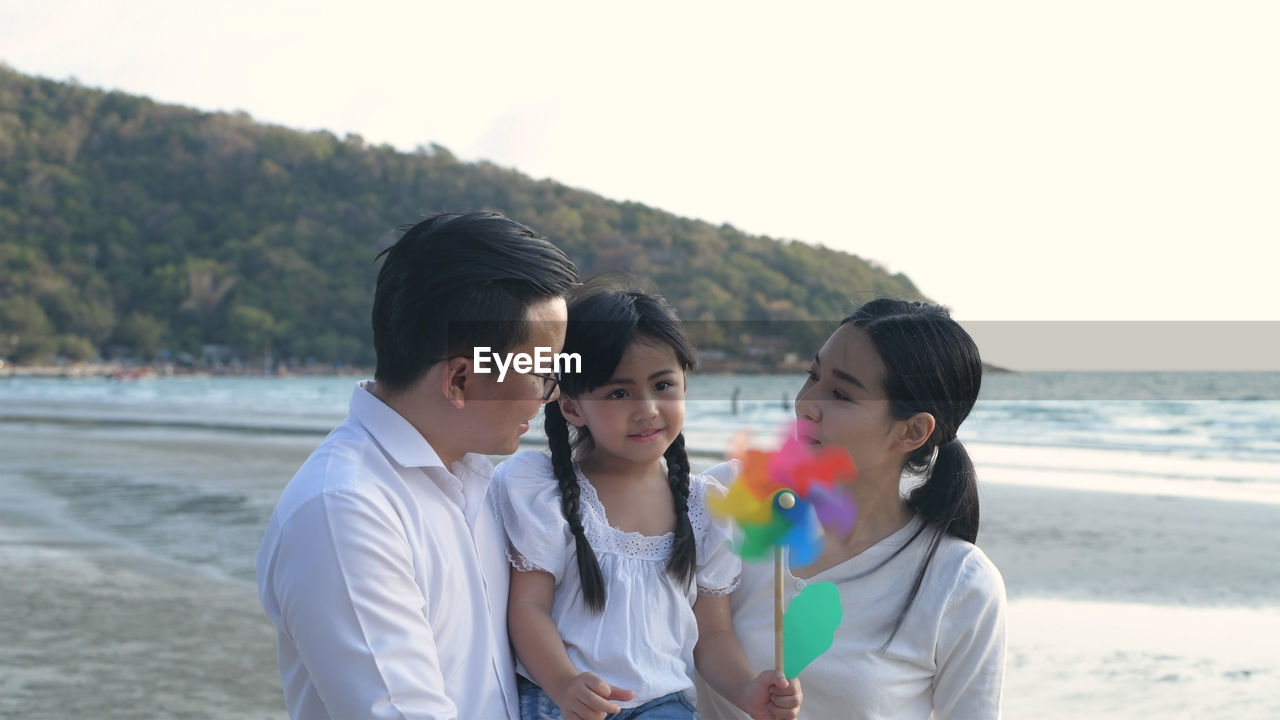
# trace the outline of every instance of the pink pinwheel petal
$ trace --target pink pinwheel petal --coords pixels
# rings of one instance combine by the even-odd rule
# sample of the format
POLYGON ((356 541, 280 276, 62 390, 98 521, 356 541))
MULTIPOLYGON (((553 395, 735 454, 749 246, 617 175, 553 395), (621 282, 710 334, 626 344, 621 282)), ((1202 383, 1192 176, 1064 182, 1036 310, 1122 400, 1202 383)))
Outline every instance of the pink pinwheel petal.
POLYGON ((811 451, 799 441, 792 437, 784 442, 783 446, 771 456, 768 467, 771 480, 780 487, 786 487, 794 490, 802 496, 807 493, 809 478, 805 472, 797 472, 808 462, 811 451))

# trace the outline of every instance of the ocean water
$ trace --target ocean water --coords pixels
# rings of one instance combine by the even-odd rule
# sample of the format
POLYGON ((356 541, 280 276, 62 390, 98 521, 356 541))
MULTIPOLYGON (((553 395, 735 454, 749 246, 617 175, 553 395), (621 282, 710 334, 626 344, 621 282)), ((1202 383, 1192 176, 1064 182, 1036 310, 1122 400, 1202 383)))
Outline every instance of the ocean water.
MULTIPOLYGON (((1168 372, 1162 373, 1038 372, 987 375, 978 405, 962 429, 962 438, 969 442, 1169 453, 1185 457, 1276 462, 1280 459, 1280 372, 1168 372)), ((347 377, 238 377, 180 376, 130 381, 103 379, 0 378, 0 418, 146 425, 161 428, 182 427, 286 433, 326 432, 343 418, 355 379, 347 377)), ((695 375, 690 379, 686 432, 691 446, 702 452, 720 452, 721 441, 741 428, 767 433, 792 416, 791 403, 804 378, 799 375, 695 375)))
MULTIPOLYGON (((71 523, 182 562, 251 580, 251 559, 263 525, 287 477, 328 430, 343 419, 355 379, 348 377, 195 377, 138 380, 14 378, 0 380, 0 431, 24 446, 23 460, 0 459, 0 471, 38 497, 47 497, 71 523)), ((984 481, 1026 482, 1094 490, 1280 503, 1280 373, 1020 373, 988 375, 980 401, 961 430, 984 481)), ((685 433, 697 467, 715 462, 742 429, 766 445, 793 415, 790 402, 803 379, 799 374, 759 376, 694 375, 690 380, 685 433)), ((536 421, 524 440, 528 447, 543 447, 544 437, 536 421)))

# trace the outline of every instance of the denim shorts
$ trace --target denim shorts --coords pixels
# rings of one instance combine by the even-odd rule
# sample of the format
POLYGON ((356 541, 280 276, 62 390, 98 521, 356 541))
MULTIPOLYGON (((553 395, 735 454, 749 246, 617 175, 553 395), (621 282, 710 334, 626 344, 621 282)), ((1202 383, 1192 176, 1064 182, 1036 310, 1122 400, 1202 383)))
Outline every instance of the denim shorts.
MULTIPOLYGON (((676 692, 654 699, 634 708, 625 708, 619 713, 606 716, 606 720, 700 720, 700 716, 683 692, 676 692)), ((518 675, 520 714, 521 720, 564 720, 563 716, 555 703, 539 686, 523 677, 518 675)))

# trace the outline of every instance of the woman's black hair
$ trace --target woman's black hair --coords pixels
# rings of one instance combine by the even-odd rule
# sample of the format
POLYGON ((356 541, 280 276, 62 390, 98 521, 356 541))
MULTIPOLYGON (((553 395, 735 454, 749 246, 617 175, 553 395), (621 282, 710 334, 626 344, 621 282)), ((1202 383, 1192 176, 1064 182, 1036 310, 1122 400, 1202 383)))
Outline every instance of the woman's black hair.
POLYGON ((878 298, 862 306, 840 323, 862 329, 870 338, 886 368, 884 390, 889 400, 891 416, 903 421, 919 413, 929 413, 935 420, 934 430, 924 443, 907 457, 907 468, 925 480, 909 493, 906 502, 932 531, 931 544, 892 634, 896 634, 919 589, 944 533, 975 543, 979 526, 979 502, 975 467, 956 433, 978 400, 983 371, 981 358, 975 342, 943 306, 927 303, 878 298))
MULTIPOLYGON (((697 356, 673 310, 659 296, 634 290, 619 289, 613 277, 590 280, 570 301, 564 353, 580 355, 582 372, 562 374, 559 387, 564 396, 574 399, 608 382, 628 347, 635 341, 671 348, 684 371, 693 370, 697 356)), ((594 612, 602 612, 605 601, 605 586, 597 558, 586 537, 581 520, 580 491, 574 459, 594 447, 588 427, 571 429, 557 402, 546 404, 544 426, 549 442, 553 467, 561 493, 561 507, 575 540, 577 562, 585 604, 594 612)), ((664 453, 676 514, 673 547, 665 572, 685 586, 692 582, 696 567, 696 543, 688 515, 689 465, 682 432, 664 453)))

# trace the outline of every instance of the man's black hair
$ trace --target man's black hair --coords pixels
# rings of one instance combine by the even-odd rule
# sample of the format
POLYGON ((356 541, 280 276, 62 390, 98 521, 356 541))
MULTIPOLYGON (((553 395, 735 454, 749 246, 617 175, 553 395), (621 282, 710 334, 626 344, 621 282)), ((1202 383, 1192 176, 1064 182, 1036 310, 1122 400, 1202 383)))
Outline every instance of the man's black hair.
POLYGON ((578 279, 576 267, 562 251, 528 227, 494 212, 440 213, 408 228, 397 242, 377 256, 385 259, 378 275, 372 314, 372 322, 376 359, 375 380, 390 390, 401 390, 413 383, 436 362, 457 355, 471 356, 475 347, 489 347, 492 353, 506 353, 527 340, 531 330, 525 319, 529 306, 538 301, 567 295, 578 279))

